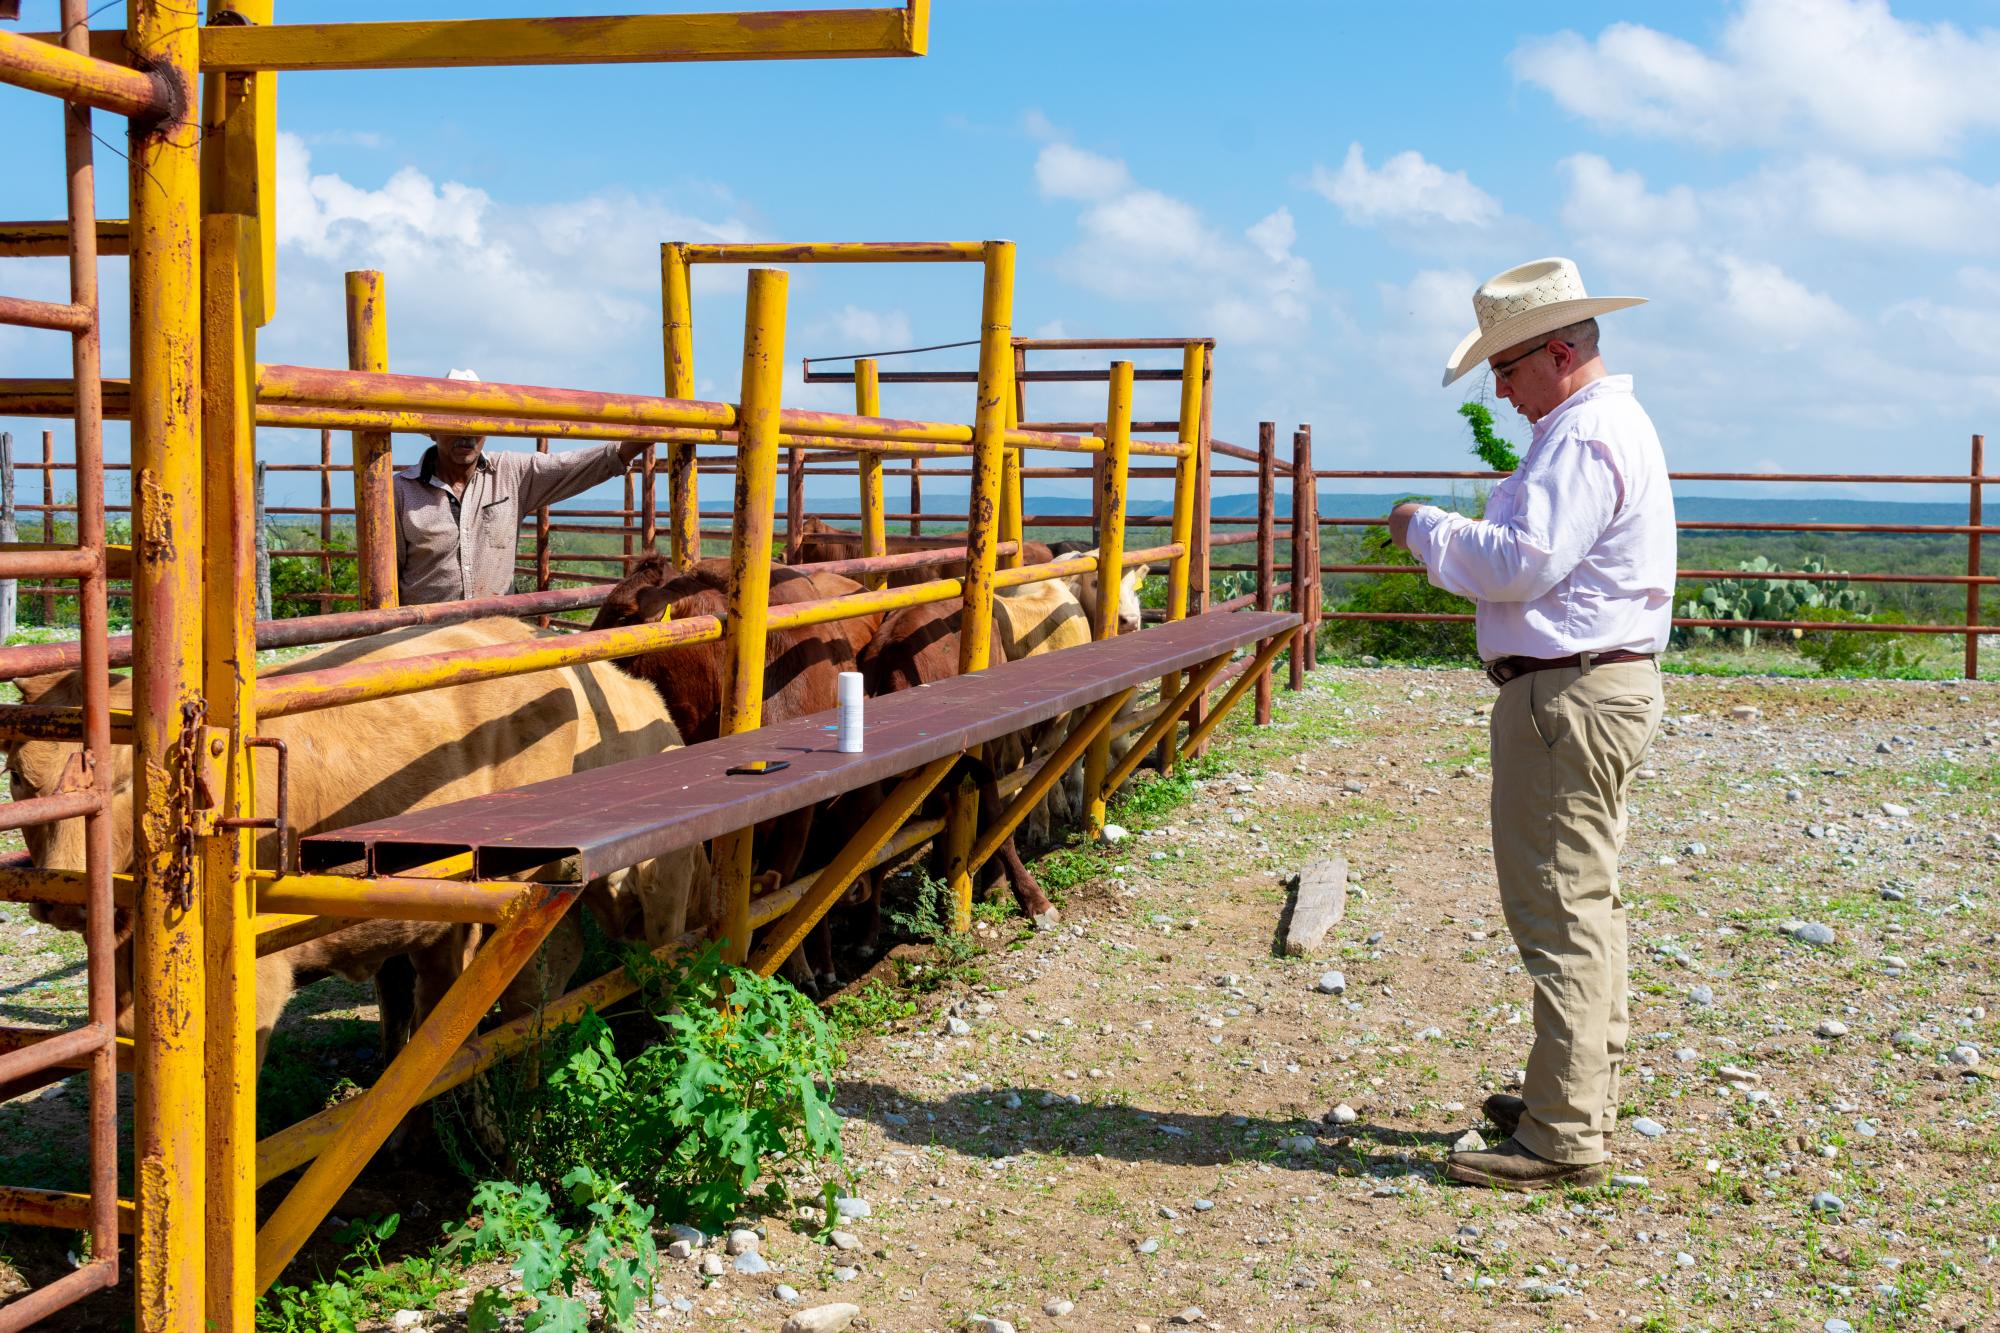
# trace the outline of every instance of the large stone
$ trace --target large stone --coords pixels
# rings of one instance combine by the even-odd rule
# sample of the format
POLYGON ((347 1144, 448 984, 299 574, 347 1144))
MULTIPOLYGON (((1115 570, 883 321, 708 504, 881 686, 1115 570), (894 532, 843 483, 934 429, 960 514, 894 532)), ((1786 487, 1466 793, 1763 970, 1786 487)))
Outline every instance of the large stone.
POLYGON ((1299 872, 1297 893, 1286 933, 1284 950, 1287 955, 1297 957, 1311 956, 1319 952, 1329 931, 1343 918, 1348 875, 1345 858, 1337 857, 1308 864, 1299 872))
POLYGON ((1321 974, 1316 983, 1316 988, 1320 993, 1338 995, 1345 993, 1347 983, 1343 973, 1337 970, 1331 970, 1321 974))
POLYGON ((1816 922, 1799 922, 1790 930, 1790 934, 1799 941, 1818 946, 1832 945, 1836 937, 1834 930, 1825 924, 1816 922))
POLYGON ((860 1314, 860 1307, 850 1303, 832 1303, 801 1310, 789 1316, 781 1327, 781 1333, 839 1333, 850 1325, 860 1314))
POLYGON ((988 1316, 973 1316, 966 1321, 965 1328, 968 1333, 1016 1333, 1014 1325, 1005 1319, 988 1316))

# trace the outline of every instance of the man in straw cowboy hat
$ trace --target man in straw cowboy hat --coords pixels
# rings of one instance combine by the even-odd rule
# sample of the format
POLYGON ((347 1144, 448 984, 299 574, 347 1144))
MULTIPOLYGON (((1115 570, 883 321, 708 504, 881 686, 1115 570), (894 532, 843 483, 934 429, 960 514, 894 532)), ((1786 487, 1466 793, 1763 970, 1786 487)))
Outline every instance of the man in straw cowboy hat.
POLYGON ((1431 583, 1476 602, 1478 651, 1500 692, 1491 717, 1492 835, 1502 908, 1534 990, 1535 1037, 1520 1096, 1494 1095, 1485 1102, 1486 1115, 1509 1138, 1489 1151, 1452 1153, 1446 1174, 1455 1181, 1516 1190, 1597 1184, 1608 1176, 1606 1140, 1615 1123, 1628 1026, 1626 917, 1617 874, 1630 782, 1661 720, 1663 702, 1656 656, 1667 645, 1676 567, 1675 516, 1662 447, 1627 375, 1608 375, 1598 352, 1597 315, 1642 303, 1638 297, 1590 298, 1572 261, 1554 257, 1510 269, 1485 282, 1472 298, 1479 326, 1462 341, 1446 366, 1445 385, 1485 361, 1499 394, 1532 423, 1532 442, 1518 469, 1493 487, 1482 521, 1427 505, 1399 504, 1390 520, 1391 537, 1423 562, 1431 583))
MULTIPOLYGON (((574 496, 626 471, 647 445, 642 441, 611 443, 555 454, 514 451, 486 455, 483 436, 437 434, 417 465, 397 471, 394 485, 399 601, 406 606, 508 594, 513 585, 522 515, 574 496)), ((477 383, 480 378, 471 370, 451 369, 447 378, 477 383)))

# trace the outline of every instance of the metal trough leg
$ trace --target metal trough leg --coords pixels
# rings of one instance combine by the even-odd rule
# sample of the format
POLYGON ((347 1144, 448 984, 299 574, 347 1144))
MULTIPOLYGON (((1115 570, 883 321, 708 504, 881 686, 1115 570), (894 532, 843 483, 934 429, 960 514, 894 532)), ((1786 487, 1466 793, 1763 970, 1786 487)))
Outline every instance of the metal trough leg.
POLYGON ((752 969, 767 978, 794 951, 861 870, 874 863, 875 856, 957 762, 957 754, 941 757, 901 782, 885 804, 878 808, 818 876, 799 903, 773 927, 751 964, 752 969))
POLYGON ((1089 746, 1109 725, 1119 710, 1137 691, 1128 689, 1094 704, 1090 713, 1071 731, 1062 744, 982 834, 970 853, 968 873, 973 874, 995 853, 1026 816, 1041 801, 1069 767, 1082 757, 1089 746))
POLYGON ((356 1100, 357 1109, 340 1136, 328 1144, 257 1234, 257 1290, 267 1289, 405 1115, 420 1100, 431 1083, 568 909, 578 889, 525 888, 515 912, 493 935, 369 1091, 356 1100))

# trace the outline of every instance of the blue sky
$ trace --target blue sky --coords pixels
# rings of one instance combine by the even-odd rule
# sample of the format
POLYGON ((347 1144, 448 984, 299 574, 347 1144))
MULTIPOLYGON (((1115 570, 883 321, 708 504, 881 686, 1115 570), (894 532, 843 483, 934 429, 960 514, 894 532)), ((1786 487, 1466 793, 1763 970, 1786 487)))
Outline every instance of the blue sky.
MULTIPOLYGON (((1020 243, 1017 330, 1078 335, 1215 334, 1217 435, 1249 442, 1259 418, 1312 422, 1322 466, 1456 466, 1467 444, 1454 407, 1484 384, 1437 385, 1444 358, 1470 323, 1471 287, 1500 268, 1548 253, 1573 255, 1594 293, 1649 295, 1653 303, 1606 319, 1607 361, 1633 373, 1678 469, 1963 471, 1967 436, 2000 422, 2000 30, 2000 4, 1807 0, 1569 8, 1110 0, 936 0, 926 59, 293 75, 281 82, 281 298, 264 359, 338 364, 342 270, 386 270, 395 368, 622 390, 658 389, 657 244, 662 239, 1012 239, 1020 243)), ((975 271, 920 267, 794 271, 790 358, 973 337, 975 271)), ((716 271, 698 290, 700 392, 732 398, 742 276, 716 271)), ((0 142, 11 216, 56 215, 60 144, 52 114, 46 131, 0 142)), ((281 21, 600 11, 614 4, 279 2, 281 21)), ((50 335, 0 331, 6 374, 59 373, 66 358, 50 335)), ((968 418, 969 390, 896 392, 889 411, 968 418)), ((1097 414, 1099 391, 1047 389, 1030 403, 1036 415, 1097 414)), ((55 295, 59 270, 16 261, 8 290, 55 295)), ((33 127, 37 100, 0 91, 10 124, 33 127)), ((798 385, 792 401, 840 405, 842 390, 798 385)), ((1139 414, 1171 415, 1171 389, 1154 387, 1139 414)), ((122 182, 105 170, 104 212, 122 212, 122 182)), ((122 261, 106 262, 108 302, 123 301, 122 261)), ((47 25, 53 0, 29 0, 27 26, 47 25)), ((1502 405, 1502 431, 1522 440, 1526 426, 1502 405)), ((271 433, 272 458, 308 446, 271 433)))

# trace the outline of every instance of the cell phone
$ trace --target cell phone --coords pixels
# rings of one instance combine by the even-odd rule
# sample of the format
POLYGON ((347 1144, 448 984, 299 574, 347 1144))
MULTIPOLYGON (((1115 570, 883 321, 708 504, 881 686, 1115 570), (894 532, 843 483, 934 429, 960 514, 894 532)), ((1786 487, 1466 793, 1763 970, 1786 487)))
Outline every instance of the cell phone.
POLYGON ((728 768, 725 774, 756 776, 770 774, 790 767, 790 760, 775 759, 777 760, 754 760, 728 768))

